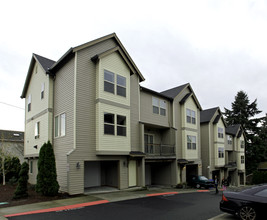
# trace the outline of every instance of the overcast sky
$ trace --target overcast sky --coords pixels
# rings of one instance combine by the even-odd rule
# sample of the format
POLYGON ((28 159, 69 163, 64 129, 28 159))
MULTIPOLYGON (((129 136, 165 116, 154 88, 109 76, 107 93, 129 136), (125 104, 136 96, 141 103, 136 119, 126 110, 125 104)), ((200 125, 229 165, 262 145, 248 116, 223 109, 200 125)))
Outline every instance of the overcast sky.
POLYGON ((67 1, 49 0, 43 1, 15 0, 5 1, 1 0, 1 8, 0 19, 1 23, 0 50, 0 129, 24 131, 24 100, 20 98, 33 52, 53 60, 57 61, 68 49, 111 33, 115 32, 146 79, 142 85, 158 92, 186 83, 190 83, 203 109, 219 106, 222 111, 224 107, 230 108, 238 91, 242 90, 247 93, 251 102, 258 98, 258 108, 263 111, 262 115, 267 112, 267 0, 192 0, 174 1, 140 0, 128 1, 109 0, 67 1))

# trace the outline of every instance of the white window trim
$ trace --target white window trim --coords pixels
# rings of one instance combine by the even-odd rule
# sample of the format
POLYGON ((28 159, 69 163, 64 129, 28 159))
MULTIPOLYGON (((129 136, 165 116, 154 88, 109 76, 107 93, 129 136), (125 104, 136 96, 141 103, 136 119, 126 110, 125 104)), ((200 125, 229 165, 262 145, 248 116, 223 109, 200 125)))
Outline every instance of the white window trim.
POLYGON ((54 136, 55 138, 64 137, 66 134, 66 113, 64 112, 60 114, 59 114, 54 117, 54 136), (61 125, 62 127, 61 116, 63 115, 65 116, 64 123, 64 131, 62 135, 62 129, 61 125), (56 118, 58 118, 58 125, 57 134, 58 134, 56 137, 56 118))
POLYGON ((35 139, 39 139, 40 137, 40 121, 39 121, 35 123, 35 139))
POLYGON ((196 111, 192 110, 193 109, 186 108, 186 122, 192 124, 194 124, 195 126, 196 122, 196 111), (189 116, 190 120, 188 121, 187 119, 189 116), (193 114, 194 112, 194 116, 193 118, 193 114))
POLYGON ((114 123, 112 124, 113 123, 108 123, 104 121, 104 118, 103 121, 103 126, 104 124, 103 130, 104 128, 103 133, 105 135, 111 136, 126 137, 127 137, 127 117, 126 115, 118 114, 109 112, 105 112, 102 114, 110 114, 114 115, 114 123), (105 134, 105 125, 110 125, 114 126, 114 134, 105 134), (117 116, 121 116, 125 117, 125 121, 126 125, 119 125, 117 121, 117 116), (126 135, 124 136, 125 135, 120 135, 116 134, 118 133, 117 131, 118 127, 125 128, 126 128, 126 135))
POLYGON ((127 96, 127 79, 126 77, 119 74, 118 74, 106 69, 104 69, 104 83, 107 82, 111 84, 113 84, 114 88, 114 92, 113 93, 108 91, 105 91, 105 84, 104 87, 104 92, 110 93, 116 95, 120 97, 126 98, 127 96), (105 79, 105 71, 113 74, 114 78, 114 82, 113 82, 106 80, 105 79), (117 91, 117 87, 125 88, 125 94, 126 92, 125 96, 120 95, 116 94, 118 93, 117 91), (125 86, 118 84, 118 81, 117 83, 118 79, 117 80, 118 76, 121 77, 125 78, 125 86))
POLYGON ((187 150, 196 150, 197 148, 197 137, 193 135, 187 135, 187 146, 186 144, 187 150), (192 142, 188 142, 188 137, 191 141, 192 142), (195 144, 195 148, 193 148, 193 144, 195 144), (192 139, 195 139, 195 142, 192 141, 192 139), (188 146, 190 143, 190 148, 188 148, 188 146))
POLYGON ((152 97, 152 110, 153 114, 164 116, 168 115, 167 114, 167 104, 166 100, 161 99, 156 97, 152 97), (158 113, 156 113, 154 112, 154 108, 155 107, 158 109, 158 113), (165 114, 161 114, 161 110, 165 110, 165 114), (162 104, 163 102, 165 105, 164 107, 162 104), (153 102, 156 101, 157 103, 157 104, 153 102))

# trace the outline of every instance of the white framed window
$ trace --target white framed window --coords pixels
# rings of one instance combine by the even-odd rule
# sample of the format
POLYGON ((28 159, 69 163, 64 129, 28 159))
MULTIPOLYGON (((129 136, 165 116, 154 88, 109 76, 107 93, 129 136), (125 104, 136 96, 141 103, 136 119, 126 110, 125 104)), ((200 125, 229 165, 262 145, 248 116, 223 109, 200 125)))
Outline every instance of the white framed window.
POLYGON ((121 96, 126 97, 126 77, 125 77, 118 75, 117 76, 117 95, 121 96))
POLYGON ((115 94, 115 87, 116 89, 116 94, 123 97, 126 97, 126 77, 116 74, 107 70, 104 70, 104 91, 114 94, 115 94), (115 80, 116 78, 116 82, 115 80), (116 88, 115 86, 116 84, 116 88))
POLYGON ((192 150, 196 150, 196 136, 187 135, 187 149, 192 150))
POLYGON ((109 113, 105 112, 104 115, 104 134, 109 135, 126 136, 127 131, 126 116, 118 115, 112 114, 114 113, 109 113), (115 124, 116 126, 116 131, 115 128, 115 124))
POLYGON ((120 136, 126 136, 126 116, 117 115, 117 135, 120 136))
POLYGON ((44 97, 45 83, 42 83, 41 86, 41 99, 45 98, 44 97))
POLYGON ((65 136, 66 122, 66 115, 67 114, 63 113, 57 116, 55 116, 55 137, 65 136))
POLYGON ((241 164, 244 164, 245 162, 245 156, 243 155, 241 155, 241 164))
POLYGON ((111 93, 115 94, 114 93, 115 88, 114 90, 115 79, 115 75, 114 77, 115 74, 109 71, 105 70, 104 71, 104 91, 111 93))
POLYGON ((166 116, 166 110, 167 104, 166 106, 166 101, 162 100, 160 100, 160 115, 166 116))
POLYGON ((186 119, 187 123, 196 124, 196 112, 195 111, 190 109, 186 109, 186 119))
POLYGON ((218 150, 218 158, 224 158, 224 148, 219 147, 218 150))
POLYGON ((35 139, 41 138, 40 137, 40 122, 36 122, 35 125, 35 139))
POLYGON ((224 129, 220 127, 218 127, 218 138, 224 138, 224 129))
POLYGON ((227 135, 227 141, 228 145, 232 145, 232 136, 231 135, 227 135))
POLYGON ((31 110, 31 106, 32 98, 31 93, 28 97, 28 102, 27 107, 29 113, 31 110))
POLYGON ((104 134, 111 135, 115 135, 115 118, 114 114, 110 113, 106 113, 105 111, 104 116, 104 134))
POLYGON ((152 101, 153 113, 155 114, 159 114, 163 116, 166 116, 167 104, 165 100, 162 100, 155 97, 152 97, 152 101))

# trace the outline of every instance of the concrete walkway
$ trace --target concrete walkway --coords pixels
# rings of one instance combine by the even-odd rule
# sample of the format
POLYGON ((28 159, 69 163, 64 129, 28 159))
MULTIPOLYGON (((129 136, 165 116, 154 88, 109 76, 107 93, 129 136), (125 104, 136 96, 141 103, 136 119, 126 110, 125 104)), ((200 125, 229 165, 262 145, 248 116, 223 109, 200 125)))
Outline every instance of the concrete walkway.
POLYGON ((181 189, 158 187, 145 188, 141 188, 135 187, 137 188, 126 189, 128 190, 104 191, 87 191, 86 194, 81 196, 67 199, 49 201, 47 202, 37 203, 11 207, 4 208, 0 208, 0 220, 4 220, 8 217, 20 215, 24 215, 38 213, 58 211, 65 210, 74 209, 82 207, 101 204, 111 202, 140 198, 151 196, 157 196, 162 195, 183 193, 198 192, 214 191, 214 189, 207 190, 187 189, 181 189))

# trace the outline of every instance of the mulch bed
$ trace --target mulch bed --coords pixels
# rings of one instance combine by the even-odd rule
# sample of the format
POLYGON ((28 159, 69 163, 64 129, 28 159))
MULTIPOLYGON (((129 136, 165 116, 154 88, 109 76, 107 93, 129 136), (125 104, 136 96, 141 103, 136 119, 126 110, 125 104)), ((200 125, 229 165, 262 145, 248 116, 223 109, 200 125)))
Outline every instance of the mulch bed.
POLYGON ((35 203, 47 201, 70 198, 70 197, 72 197, 65 193, 60 193, 56 196, 50 197, 44 196, 35 192, 34 187, 35 186, 29 185, 28 186, 28 195, 30 195, 26 198, 18 199, 17 200, 13 199, 14 193, 16 189, 16 185, 5 184, 7 185, 3 186, 1 183, 0 186, 0 208, 22 205, 27 204, 35 203), (9 203, 7 204, 2 204, 4 203, 9 203))

